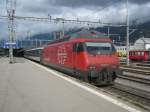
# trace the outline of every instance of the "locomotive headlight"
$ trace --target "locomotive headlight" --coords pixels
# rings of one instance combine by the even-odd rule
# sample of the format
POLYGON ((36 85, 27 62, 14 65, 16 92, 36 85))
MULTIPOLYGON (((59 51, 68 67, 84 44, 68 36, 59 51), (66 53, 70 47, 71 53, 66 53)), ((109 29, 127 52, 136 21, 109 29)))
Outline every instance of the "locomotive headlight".
POLYGON ((91 70, 95 70, 97 68, 94 66, 89 66, 90 71, 91 70))
POLYGON ((118 67, 114 65, 113 64, 112 68, 115 69, 118 67))
POLYGON ((114 69, 118 69, 119 67, 119 65, 113 65, 112 68, 114 69))

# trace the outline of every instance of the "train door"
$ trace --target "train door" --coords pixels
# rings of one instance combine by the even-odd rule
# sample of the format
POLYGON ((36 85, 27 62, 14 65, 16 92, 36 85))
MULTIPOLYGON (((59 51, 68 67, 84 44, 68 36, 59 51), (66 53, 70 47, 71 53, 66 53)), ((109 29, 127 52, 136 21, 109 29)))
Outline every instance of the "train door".
POLYGON ((74 43, 73 48, 73 63, 74 75, 78 76, 82 74, 78 73, 80 72, 80 62, 84 61, 82 60, 80 60, 80 56, 82 51, 84 51, 84 48, 83 43, 74 43))

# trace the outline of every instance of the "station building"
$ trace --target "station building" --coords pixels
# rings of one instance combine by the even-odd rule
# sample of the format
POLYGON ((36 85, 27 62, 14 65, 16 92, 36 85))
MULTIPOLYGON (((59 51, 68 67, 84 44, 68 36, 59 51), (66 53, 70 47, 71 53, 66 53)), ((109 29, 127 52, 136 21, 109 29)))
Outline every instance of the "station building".
POLYGON ((139 38, 139 39, 135 41, 134 46, 134 50, 150 50, 150 38, 139 38))
MULTIPOLYGON (((129 50, 150 50, 150 38, 138 38, 140 39, 136 40, 133 46, 129 46, 129 50)), ((126 46, 115 46, 116 49, 119 57, 126 57, 126 46)))

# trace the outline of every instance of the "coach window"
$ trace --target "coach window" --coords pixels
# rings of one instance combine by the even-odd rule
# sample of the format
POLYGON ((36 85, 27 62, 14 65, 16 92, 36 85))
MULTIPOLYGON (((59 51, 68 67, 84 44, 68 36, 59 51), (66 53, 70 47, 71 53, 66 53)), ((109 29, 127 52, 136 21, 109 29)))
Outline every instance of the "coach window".
POLYGON ((141 52, 141 55, 144 56, 144 52, 141 52))
POLYGON ((142 56, 142 52, 140 52, 140 56, 142 56))
POLYGON ((142 56, 142 52, 140 52, 140 56, 142 56))

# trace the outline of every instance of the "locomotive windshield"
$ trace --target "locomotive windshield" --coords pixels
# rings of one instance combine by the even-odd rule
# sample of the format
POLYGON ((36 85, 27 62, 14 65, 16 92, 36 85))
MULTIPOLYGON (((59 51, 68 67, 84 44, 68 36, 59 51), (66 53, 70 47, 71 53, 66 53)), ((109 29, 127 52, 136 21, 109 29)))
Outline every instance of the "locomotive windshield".
POLYGON ((109 43, 99 42, 86 42, 85 45, 86 43, 86 48, 88 53, 90 54, 99 55, 103 55, 112 54, 115 50, 114 46, 110 43, 108 42, 109 43))

